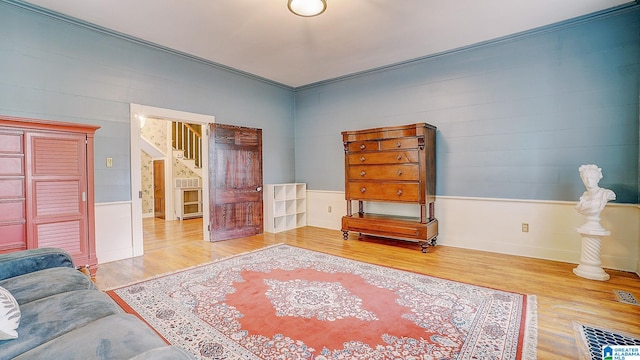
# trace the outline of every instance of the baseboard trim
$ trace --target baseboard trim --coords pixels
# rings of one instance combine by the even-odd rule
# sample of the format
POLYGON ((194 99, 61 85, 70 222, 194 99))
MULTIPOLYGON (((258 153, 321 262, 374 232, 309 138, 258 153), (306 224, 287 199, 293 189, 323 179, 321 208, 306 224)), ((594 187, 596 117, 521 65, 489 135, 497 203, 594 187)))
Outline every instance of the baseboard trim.
MULTIPOLYGON (((577 264, 580 258, 581 248, 581 237, 575 229, 584 223, 584 217, 575 210, 576 202, 514 199, 476 198, 448 196, 436 196, 435 215, 439 222, 438 244, 463 248, 559 261, 577 264), (522 223, 528 224, 529 232, 522 232, 522 223)), ((634 204, 621 204, 611 203, 603 210, 601 223, 607 229, 611 231, 611 235, 603 239, 601 257, 603 267, 613 269, 640 273, 639 245, 640 229, 637 222, 640 217, 640 207, 634 204)), ((342 216, 346 214, 346 203, 344 192, 307 190, 307 225, 340 230, 342 216)), ((416 216, 419 207, 412 205, 386 204, 365 204, 365 211, 388 213, 409 216, 416 216)))

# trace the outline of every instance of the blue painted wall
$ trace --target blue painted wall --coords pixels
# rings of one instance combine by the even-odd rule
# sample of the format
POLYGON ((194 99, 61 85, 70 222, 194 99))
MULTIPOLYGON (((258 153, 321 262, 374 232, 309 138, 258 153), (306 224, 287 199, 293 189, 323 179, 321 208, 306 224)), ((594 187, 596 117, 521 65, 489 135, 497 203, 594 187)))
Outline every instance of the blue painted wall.
POLYGON ((123 201, 130 200, 130 143, 129 104, 132 103, 216 116, 215 122, 263 128, 264 181, 268 183, 293 181, 294 177, 294 138, 293 112, 294 94, 291 89, 216 67, 191 59, 26 10, 0 1, 0 113, 6 115, 101 125, 96 135, 96 148, 95 193, 97 202, 123 201), (113 157, 114 168, 105 168, 105 157, 113 157))
POLYGON ((597 163, 605 173, 600 185, 615 190, 619 202, 638 203, 638 146, 640 50, 640 13, 637 9, 545 30, 431 58, 398 67, 294 91, 284 87, 33 12, 0 1, 0 114, 95 124, 102 126, 96 136, 96 198, 98 202, 130 200, 129 102, 216 116, 217 122, 263 128, 265 183, 304 181, 314 190, 344 190, 343 156, 340 131, 425 121, 437 126, 437 195, 575 201, 584 190, 576 169, 583 163, 597 163), (114 158, 114 168, 103 167, 106 156, 114 158))
POLYGON ((638 142, 640 62, 640 12, 637 8, 625 12, 551 28, 415 62, 411 64, 296 90, 296 179, 317 190, 344 190, 344 166, 340 131, 421 122, 437 125, 437 195, 501 198, 575 201, 585 189, 577 173, 581 164, 594 163, 602 167, 604 175, 599 186, 615 190, 619 202, 638 203, 638 142))

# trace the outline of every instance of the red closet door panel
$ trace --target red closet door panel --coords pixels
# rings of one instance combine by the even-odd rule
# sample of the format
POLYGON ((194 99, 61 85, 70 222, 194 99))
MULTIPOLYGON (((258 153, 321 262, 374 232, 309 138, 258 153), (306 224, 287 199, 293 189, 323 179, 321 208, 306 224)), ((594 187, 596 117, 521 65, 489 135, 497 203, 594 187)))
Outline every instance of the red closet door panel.
MULTIPOLYGON (((84 238, 82 234, 84 227, 81 220, 76 221, 69 221, 37 224, 37 230, 39 247, 53 247, 65 249, 68 252, 74 256, 81 256, 86 253, 86 248, 84 238)), ((75 265, 87 265, 78 263, 75 265)))
POLYGON ((83 203, 81 197, 82 190, 81 185, 78 181, 63 181, 41 180, 36 180, 35 185, 35 192, 34 197, 35 201, 36 217, 80 217, 84 215, 83 203))
POLYGON ((85 135, 30 135, 33 153, 32 175, 36 176, 60 176, 67 177, 71 176, 78 177, 83 176, 85 163, 84 157, 85 135))
POLYGON ((56 247, 63 248, 71 254, 78 265, 84 265, 89 262, 87 230, 87 207, 86 200, 87 192, 86 165, 86 136, 79 134, 27 133, 27 139, 29 178, 28 198, 32 199, 31 208, 28 214, 29 231, 33 231, 27 239, 34 242, 33 247, 56 247))

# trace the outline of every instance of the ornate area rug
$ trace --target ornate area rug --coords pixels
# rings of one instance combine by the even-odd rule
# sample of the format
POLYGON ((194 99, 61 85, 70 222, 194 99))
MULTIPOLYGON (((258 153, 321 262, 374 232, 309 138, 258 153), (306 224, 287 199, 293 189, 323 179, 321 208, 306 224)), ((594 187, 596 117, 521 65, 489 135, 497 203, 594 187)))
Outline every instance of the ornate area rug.
POLYGON ((535 297, 476 286, 365 263, 285 245, 275 245, 107 292, 127 310, 140 316, 170 343, 191 351, 197 358, 212 359, 503 359, 532 359, 536 357, 537 334, 535 297))

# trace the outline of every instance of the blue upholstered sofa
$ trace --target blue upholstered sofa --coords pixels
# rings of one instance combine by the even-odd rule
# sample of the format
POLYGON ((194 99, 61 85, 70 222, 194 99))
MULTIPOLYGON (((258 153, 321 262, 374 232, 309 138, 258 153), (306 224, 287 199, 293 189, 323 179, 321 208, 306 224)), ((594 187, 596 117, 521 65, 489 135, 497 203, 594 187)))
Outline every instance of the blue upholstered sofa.
POLYGON ((71 257, 60 249, 35 249, 0 255, 0 287, 6 289, 14 297, 13 305, 17 302, 20 313, 17 338, 0 340, 0 359, 160 359, 192 359, 191 355, 176 347, 167 345, 153 330, 135 316, 126 313, 107 295, 97 289, 87 276, 75 269, 71 257))

